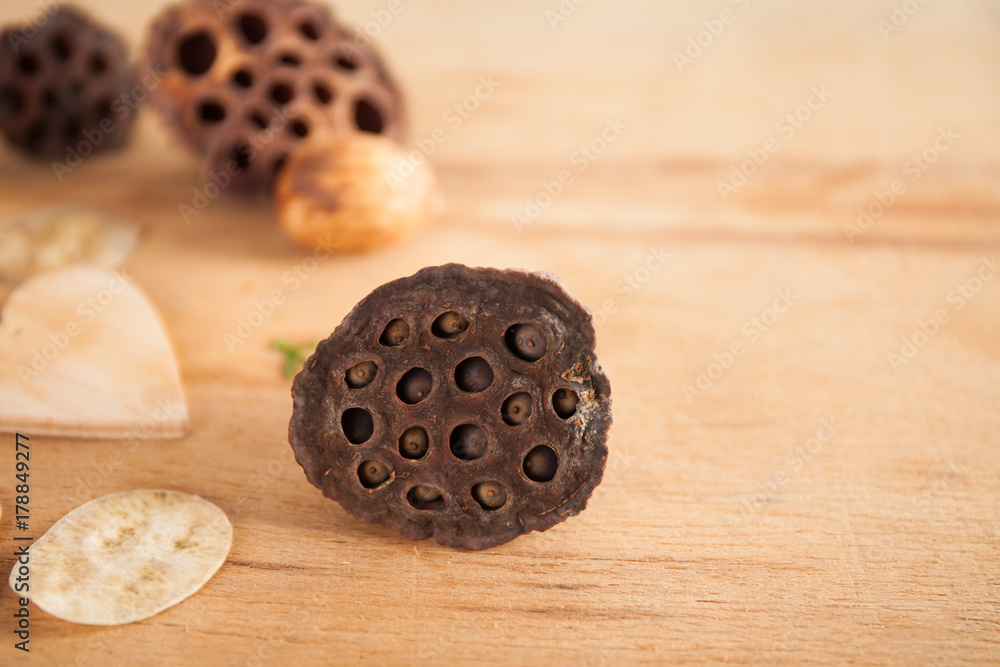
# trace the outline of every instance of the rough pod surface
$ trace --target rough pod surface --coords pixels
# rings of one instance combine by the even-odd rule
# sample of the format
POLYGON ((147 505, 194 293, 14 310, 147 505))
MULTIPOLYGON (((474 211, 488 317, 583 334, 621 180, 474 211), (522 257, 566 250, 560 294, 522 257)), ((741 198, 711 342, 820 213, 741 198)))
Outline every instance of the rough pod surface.
POLYGON ((95 152, 121 147, 128 142, 139 99, 132 94, 135 80, 124 42, 115 34, 95 24, 78 11, 61 6, 41 25, 7 26, 0 35, 0 130, 11 144, 29 154, 42 159, 79 159, 95 152))
POLYGON ((207 179, 224 180, 240 191, 269 185, 289 155, 305 138, 341 135, 358 130, 402 139, 403 125, 400 95, 380 60, 364 38, 356 38, 337 25, 326 6, 301 0, 243 0, 219 10, 220 0, 191 0, 166 9, 152 23, 146 50, 147 64, 163 74, 163 83, 150 92, 152 102, 181 139, 203 156, 203 176, 207 179))
POLYGON ((478 550, 501 544, 527 532, 546 529, 583 510, 594 488, 601 482, 607 456, 606 439, 611 420, 610 385, 594 355, 595 336, 590 313, 551 274, 449 265, 423 269, 413 276, 385 284, 360 301, 328 339, 320 343, 292 385, 294 409, 289 429, 290 444, 309 481, 357 518, 389 527, 414 540, 432 536, 441 544, 478 550))

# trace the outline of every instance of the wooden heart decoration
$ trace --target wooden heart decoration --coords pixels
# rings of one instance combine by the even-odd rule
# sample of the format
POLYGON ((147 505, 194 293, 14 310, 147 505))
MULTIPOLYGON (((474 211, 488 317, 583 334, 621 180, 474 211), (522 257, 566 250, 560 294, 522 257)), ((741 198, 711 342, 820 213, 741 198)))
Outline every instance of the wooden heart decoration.
POLYGON ((188 430, 187 410, 178 370, 169 339, 157 313, 143 292, 121 272, 76 267, 37 275, 18 286, 5 301, 0 324, 0 429, 29 434, 100 438, 181 438, 188 430))

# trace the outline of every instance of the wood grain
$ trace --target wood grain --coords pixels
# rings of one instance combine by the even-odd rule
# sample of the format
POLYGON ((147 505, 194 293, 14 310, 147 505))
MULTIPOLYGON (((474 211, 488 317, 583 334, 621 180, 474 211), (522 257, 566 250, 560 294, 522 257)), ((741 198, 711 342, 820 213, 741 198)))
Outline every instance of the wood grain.
MULTIPOLYGON (((105 205, 145 223, 145 236, 126 268, 155 301, 176 344, 193 433, 181 441, 111 442, 33 438, 31 533, 36 535, 86 499, 123 489, 166 486, 204 496, 227 511, 236 527, 232 558, 198 595, 146 622, 96 630, 33 615, 31 659, 38 664, 422 664, 996 664, 1000 656, 1000 282, 990 264, 1000 252, 1000 90, 995 79, 1000 27, 995 3, 984 0, 927 3, 884 39, 878 24, 894 12, 890 1, 726 3, 588 0, 553 29, 545 16, 556 1, 406 2, 377 38, 408 92, 414 140, 445 130, 431 156, 449 203, 427 233, 376 253, 317 261, 283 237, 265 202, 218 198, 187 224, 178 212, 197 188, 195 164, 146 112, 128 151, 91 160, 58 183, 50 167, 0 155, 0 215, 13 215, 55 200, 105 205), (600 359, 612 382, 615 416, 608 473, 582 516, 484 553, 462 553, 358 523, 307 484, 286 443, 291 401, 272 340, 308 341, 325 337, 358 299, 383 282, 446 261, 552 270, 597 314, 600 359), (681 72, 672 57, 728 7, 735 19, 681 72), (572 183, 520 233, 512 220, 564 170, 572 183), (778 148, 724 201, 718 185, 771 138, 778 148), (898 179, 906 189, 860 236, 845 231, 898 179), (789 137, 777 124, 807 102, 815 85, 832 92, 789 137), (275 313, 236 346, 225 337, 270 299, 275 313), (948 129, 957 136, 914 181, 909 168, 948 129), (459 123, 449 111, 491 78, 498 85, 459 123), (652 251, 671 254, 655 271, 652 251), (581 161, 581 145, 601 154, 581 161)), ((141 29, 162 3, 82 2, 138 42, 141 29)), ((362 25, 386 3, 370 0, 338 4, 342 18, 362 25)), ((15 0, 0 7, 0 20, 17 20, 38 10, 32 0, 15 0)), ((9 436, 10 473, 3 473, 2 503, 12 503, 13 436, 9 436)), ((9 510, 0 528, 0 543, 12 544, 9 510)), ((16 600, 6 595, 0 613, 9 624, 16 600)), ((6 636, 2 660, 19 660, 6 636)))

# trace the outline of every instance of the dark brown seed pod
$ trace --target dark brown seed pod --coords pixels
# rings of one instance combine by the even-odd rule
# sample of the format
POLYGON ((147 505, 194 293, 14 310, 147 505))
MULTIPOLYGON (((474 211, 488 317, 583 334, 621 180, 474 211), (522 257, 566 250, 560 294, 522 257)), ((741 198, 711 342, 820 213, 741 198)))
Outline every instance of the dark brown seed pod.
POLYGON ((596 359, 590 313, 550 274, 478 269, 453 264, 421 270, 413 276, 383 285, 359 303, 329 338, 321 343, 293 384, 294 409, 289 428, 290 443, 309 481, 359 519, 386 525, 415 540, 431 536, 446 545, 475 549, 499 545, 531 530, 544 530, 583 510, 594 488, 600 483, 607 457, 606 438, 611 421, 610 386, 596 359), (379 369, 361 390, 350 386, 348 371, 368 361, 379 369))
MULTIPOLYGON (((78 159, 99 151, 122 147, 129 141, 138 106, 149 90, 132 93, 137 83, 124 41, 114 33, 94 23, 82 13, 69 7, 59 7, 39 26, 31 24, 7 27, 0 35, 0 130, 10 143, 32 156, 48 159, 78 159)), ((155 75, 149 79, 147 88, 153 86, 156 80, 155 75)))
POLYGON ((328 8, 308 0, 241 0, 219 11, 220 0, 189 0, 164 10, 153 22, 147 42, 146 62, 164 73, 164 83, 151 92, 151 100, 170 127, 190 147, 204 156, 202 167, 204 178, 223 179, 238 191, 270 186, 289 155, 306 139, 342 136, 357 131, 381 134, 400 141, 404 134, 403 108, 398 90, 365 36, 356 37, 335 22, 328 8))

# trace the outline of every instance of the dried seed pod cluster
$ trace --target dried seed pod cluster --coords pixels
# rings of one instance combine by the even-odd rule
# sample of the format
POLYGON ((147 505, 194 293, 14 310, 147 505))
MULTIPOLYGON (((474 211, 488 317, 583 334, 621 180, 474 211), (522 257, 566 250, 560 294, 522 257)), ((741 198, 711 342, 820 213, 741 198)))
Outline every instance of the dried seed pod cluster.
POLYGON ((123 146, 128 140, 135 116, 133 100, 128 99, 135 82, 134 72, 129 63, 126 46, 118 36, 92 22, 81 13, 66 7, 59 7, 40 28, 33 25, 7 28, 0 38, 0 130, 11 144, 36 157, 47 159, 66 157, 67 153, 84 157, 94 152, 123 146))
POLYGON ((167 121, 190 147, 204 155, 203 171, 207 175, 229 173, 234 187, 241 189, 269 186, 289 155, 304 139, 359 130, 399 138, 403 129, 401 103, 397 89, 374 52, 335 23, 327 7, 302 0, 244 0, 220 11, 218 0, 191 0, 167 9, 153 22, 145 55, 151 66, 165 72, 163 83, 150 97, 167 121))
POLYGON ((293 384, 294 410, 290 425, 290 443, 310 482, 358 518, 390 527, 415 540, 434 536, 440 543, 474 550, 499 545, 531 530, 544 530, 583 510, 593 490, 601 480, 607 455, 606 438, 611 421, 609 384, 596 359, 591 314, 550 274, 449 265, 422 270, 413 276, 383 285, 359 303, 307 362, 293 384))

